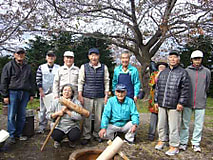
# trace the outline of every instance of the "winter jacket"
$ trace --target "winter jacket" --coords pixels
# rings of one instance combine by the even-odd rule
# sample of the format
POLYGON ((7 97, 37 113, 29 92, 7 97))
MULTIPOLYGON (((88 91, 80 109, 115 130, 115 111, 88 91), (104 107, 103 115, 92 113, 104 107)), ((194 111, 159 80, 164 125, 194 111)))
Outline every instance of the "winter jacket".
POLYGON ((189 78, 187 73, 183 68, 178 65, 179 66, 176 66, 172 69, 169 68, 171 67, 166 68, 165 70, 161 72, 158 78, 158 79, 155 92, 155 103, 159 103, 157 104, 161 107, 164 107, 170 109, 176 109, 177 105, 178 104, 182 104, 180 105, 186 106, 188 101, 189 89, 189 78))
POLYGON ((9 90, 20 90, 27 91, 31 94, 29 95, 32 96, 34 95, 35 86, 35 82, 33 77, 32 74, 30 65, 28 65, 25 61, 21 67, 14 59, 4 65, 2 72, 1 79, 1 90, 2 96, 6 98, 9 97, 9 90))
POLYGON ((206 105, 207 94, 206 94, 208 90, 210 83, 211 77, 211 73, 209 69, 201 65, 199 68, 195 68, 192 64, 191 66, 188 66, 186 70, 188 72, 190 80, 190 95, 189 102, 187 106, 188 107, 192 107, 196 109, 205 109, 206 105))

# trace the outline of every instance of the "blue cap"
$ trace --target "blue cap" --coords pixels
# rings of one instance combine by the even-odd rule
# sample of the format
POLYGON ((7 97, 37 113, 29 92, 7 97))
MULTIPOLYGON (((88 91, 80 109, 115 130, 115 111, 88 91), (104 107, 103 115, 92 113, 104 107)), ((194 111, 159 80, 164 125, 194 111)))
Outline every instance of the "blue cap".
POLYGON ((127 89, 125 85, 123 84, 117 84, 115 90, 116 91, 126 91, 127 89))
POLYGON ((99 54, 99 50, 96 48, 93 48, 89 49, 88 55, 92 54, 93 53, 99 54))

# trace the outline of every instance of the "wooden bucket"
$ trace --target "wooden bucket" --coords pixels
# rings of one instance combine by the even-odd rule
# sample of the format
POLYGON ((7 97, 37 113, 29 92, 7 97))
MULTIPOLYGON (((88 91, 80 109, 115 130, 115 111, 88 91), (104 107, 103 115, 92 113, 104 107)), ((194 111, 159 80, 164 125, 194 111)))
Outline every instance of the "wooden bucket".
MULTIPOLYGON (((100 154, 101 154, 103 150, 95 148, 89 148, 85 149, 82 149, 74 151, 69 157, 69 160, 96 160, 100 154)), ((122 160, 122 158, 118 155, 117 155, 111 160, 122 160)))

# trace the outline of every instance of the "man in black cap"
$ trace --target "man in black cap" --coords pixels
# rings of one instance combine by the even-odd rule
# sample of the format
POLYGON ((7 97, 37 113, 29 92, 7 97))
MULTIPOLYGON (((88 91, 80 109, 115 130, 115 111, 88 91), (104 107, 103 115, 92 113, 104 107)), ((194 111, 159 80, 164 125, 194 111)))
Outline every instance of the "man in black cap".
POLYGON ((39 128, 37 132, 38 133, 44 133, 44 131, 46 128, 48 121, 46 118, 47 107, 49 107, 50 106, 45 106, 43 99, 45 96, 46 95, 52 93, 53 85, 54 78, 60 66, 54 63, 56 59, 56 57, 55 53, 52 50, 48 51, 46 55, 46 61, 48 62, 39 66, 36 75, 36 80, 37 86, 39 90, 40 96, 40 102, 39 121, 39 128))
POLYGON ((9 105, 8 106, 8 131, 10 135, 10 137, 7 142, 7 144, 12 144, 16 142, 14 138, 21 140, 25 140, 28 138, 22 136, 22 131, 24 127, 25 123, 25 121, 26 107, 29 100, 33 100, 34 92, 34 80, 32 74, 30 65, 27 64, 25 60, 26 51, 22 48, 18 48, 15 52, 14 55, 14 59, 7 63, 4 67, 2 71, 1 80, 2 95, 4 99, 4 103, 9 105))
POLYGON ((179 65, 180 61, 180 57, 179 52, 174 50, 170 52, 168 57, 169 65, 166 69, 161 72, 159 76, 156 84, 155 97, 154 101, 155 103, 155 108, 159 108, 158 117, 158 126, 159 142, 154 148, 158 150, 162 150, 165 145, 165 142, 169 141, 170 149, 165 153, 171 156, 179 153, 180 138, 179 131, 180 124, 181 118, 181 112, 186 104, 187 105, 189 90, 189 80, 187 72, 179 65), (169 129, 169 137, 167 135, 169 129))
MULTIPOLYGON (((96 48, 91 48, 88 53, 88 57, 90 61, 91 62, 82 65, 79 71, 78 88, 78 96, 79 100, 86 109, 92 113, 94 109, 94 117, 95 115, 93 135, 94 139, 100 142, 101 141, 98 135, 98 133, 100 128, 101 116, 104 105, 107 101, 109 89, 109 74, 107 66, 99 62, 100 54, 98 49, 96 48)), ((82 145, 88 144, 91 138, 91 115, 89 118, 85 119, 83 126, 83 136, 82 134, 83 139, 81 142, 82 145)))

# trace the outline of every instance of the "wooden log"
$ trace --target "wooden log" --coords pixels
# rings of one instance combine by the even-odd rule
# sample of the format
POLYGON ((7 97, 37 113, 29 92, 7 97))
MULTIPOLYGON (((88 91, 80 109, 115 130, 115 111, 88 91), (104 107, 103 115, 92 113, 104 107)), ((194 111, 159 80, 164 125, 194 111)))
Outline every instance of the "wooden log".
POLYGON ((68 109, 73 110, 78 113, 88 118, 90 114, 90 112, 82 107, 78 106, 78 105, 73 103, 73 102, 62 97, 62 98, 59 99, 59 102, 67 107, 68 109))
MULTIPOLYGON (((129 160, 129 159, 122 151, 118 151, 119 156, 123 158, 125 160, 129 160)), ((112 141, 110 140, 107 142, 110 146, 112 143, 112 141)))
POLYGON ((61 117, 59 116, 58 116, 52 128, 46 138, 41 148, 41 150, 42 152, 44 148, 50 138, 50 137, 53 132, 53 131, 58 123, 59 123, 61 117))
POLYGON ((113 141, 112 144, 107 147, 96 160, 108 160, 112 158, 115 154, 119 152, 120 149, 124 142, 121 138, 117 136, 113 141))

